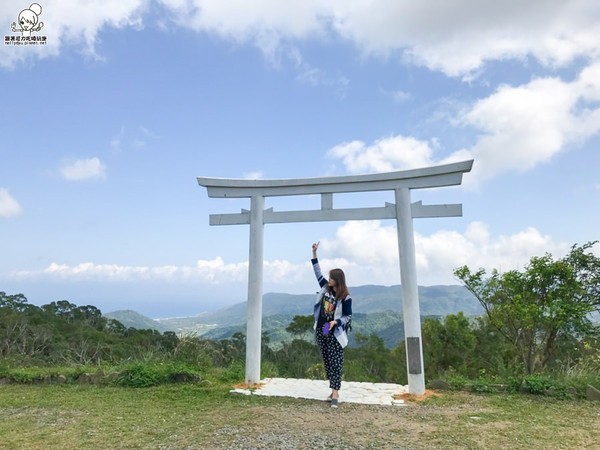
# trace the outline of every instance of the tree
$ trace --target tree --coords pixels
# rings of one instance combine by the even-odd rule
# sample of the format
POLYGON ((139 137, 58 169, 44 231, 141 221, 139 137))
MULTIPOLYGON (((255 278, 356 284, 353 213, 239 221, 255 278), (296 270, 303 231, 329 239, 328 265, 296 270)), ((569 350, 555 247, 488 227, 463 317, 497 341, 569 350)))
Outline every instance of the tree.
POLYGON ((472 326, 475 342, 475 346, 470 359, 469 357, 467 371, 464 375, 471 377, 477 377, 483 370, 486 374, 493 375, 498 375, 504 378, 511 377, 514 373, 514 361, 519 360, 515 356, 514 348, 507 342, 495 327, 491 325, 487 316, 482 316, 474 319, 472 326))
POLYGON ((11 295, 7 294, 3 291, 0 291, 0 309, 13 310, 18 312, 22 312, 27 310, 31 305, 28 304, 26 297, 22 294, 17 294, 11 295))
POLYGON ((600 310, 600 259, 588 251, 598 242, 591 242, 579 247, 574 246, 564 258, 556 260, 549 253, 542 257, 533 257, 523 271, 514 270, 501 274, 495 268, 487 278, 484 268, 472 273, 466 265, 457 269, 453 272, 475 296, 483 307, 489 322, 514 349, 525 371, 530 374, 547 367, 552 358, 556 359, 561 355, 556 354, 561 343, 573 338, 582 339, 594 332, 594 326, 589 316, 592 312, 600 310))
POLYGON ((385 381, 404 385, 408 384, 408 376, 406 352, 406 348, 405 341, 401 341, 398 345, 389 352, 389 358, 387 362, 386 376, 385 381))
POLYGON ((293 318, 291 323, 286 327, 286 331, 291 334, 296 338, 302 338, 309 339, 314 333, 313 329, 314 323, 314 315, 297 315, 293 317, 293 318))
POLYGON ((424 356, 424 364, 428 374, 441 374, 448 370, 453 369, 460 373, 465 373, 473 354, 476 344, 474 332, 468 318, 460 311, 456 316, 452 314, 445 316, 443 320, 429 318, 425 319, 422 328, 424 356))
POLYGON ((359 347, 347 349, 347 363, 345 363, 345 368, 346 376, 351 379, 360 381, 383 382, 388 381, 386 378, 387 370, 390 359, 390 350, 386 348, 383 339, 372 332, 369 336, 358 333, 355 336, 359 347))
POLYGON ((294 339, 290 342, 284 342, 281 348, 271 354, 271 361, 277 366, 280 376, 295 378, 303 378, 310 377, 308 372, 310 368, 321 361, 321 359, 317 345, 313 342, 309 342, 302 339, 294 339))
POLYGON ((48 353, 53 336, 51 328, 44 319, 43 313, 38 307, 28 304, 26 297, 22 294, 8 295, 4 292, 0 292, 0 356, 37 357, 48 353))

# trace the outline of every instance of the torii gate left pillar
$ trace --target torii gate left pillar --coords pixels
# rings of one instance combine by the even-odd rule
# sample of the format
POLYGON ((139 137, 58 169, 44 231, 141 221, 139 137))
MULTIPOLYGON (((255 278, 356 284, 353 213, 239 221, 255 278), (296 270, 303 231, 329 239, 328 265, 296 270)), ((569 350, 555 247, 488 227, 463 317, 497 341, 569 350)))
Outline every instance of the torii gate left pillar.
POLYGON ((251 385, 260 382, 264 237, 264 223, 275 223, 391 219, 396 219, 397 224, 401 282, 403 297, 403 313, 407 359, 409 393, 419 395, 424 393, 425 387, 414 239, 412 219, 419 217, 449 217, 462 215, 462 205, 423 205, 419 202, 411 203, 410 190, 417 189, 457 185, 462 183, 462 174, 471 170, 473 160, 463 162, 412 170, 371 175, 279 180, 251 180, 198 177, 198 184, 207 187, 209 197, 232 198, 251 198, 251 210, 235 214, 210 215, 210 225, 250 224, 248 294, 246 348, 246 382, 251 385), (395 204, 386 203, 385 207, 338 209, 333 209, 333 194, 394 190, 395 204), (264 197, 275 196, 310 195, 321 194, 321 210, 275 212, 272 208, 264 209, 264 197))

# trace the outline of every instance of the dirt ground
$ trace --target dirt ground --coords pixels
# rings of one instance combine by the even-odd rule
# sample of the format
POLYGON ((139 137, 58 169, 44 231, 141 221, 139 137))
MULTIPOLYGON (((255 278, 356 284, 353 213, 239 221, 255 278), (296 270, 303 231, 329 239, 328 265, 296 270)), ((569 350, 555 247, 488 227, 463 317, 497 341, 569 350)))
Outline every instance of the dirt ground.
POLYGON ((287 403, 251 408, 248 412, 249 420, 241 426, 226 426, 215 433, 221 441, 215 448, 224 449, 457 449, 583 449, 600 450, 600 411, 587 405, 580 412, 586 416, 587 426, 573 426, 582 420, 568 413, 563 417, 560 404, 538 407, 533 410, 518 407, 508 410, 491 405, 485 396, 461 395, 460 401, 445 402, 443 393, 428 391, 420 398, 406 396, 406 406, 378 406, 354 404, 341 404, 337 410, 330 408, 328 402, 308 401, 299 401, 292 407, 287 403), (436 395, 441 402, 422 401, 436 395))
MULTIPOLYGON (((429 406, 424 406, 419 402, 425 397, 407 399, 407 406, 377 406, 353 404, 341 404, 337 410, 330 408, 328 403, 312 401, 300 402, 293 408, 287 405, 252 408, 248 415, 259 419, 250 421, 246 425, 235 427, 229 425, 218 431, 217 435, 223 438, 218 448, 237 449, 414 449, 449 448, 487 448, 485 440, 476 439, 466 446, 444 439, 444 434, 439 432, 440 422, 449 423, 466 413, 476 415, 486 411, 474 405, 466 405, 454 408, 429 406)), ((427 392, 426 398, 434 394, 427 392)))

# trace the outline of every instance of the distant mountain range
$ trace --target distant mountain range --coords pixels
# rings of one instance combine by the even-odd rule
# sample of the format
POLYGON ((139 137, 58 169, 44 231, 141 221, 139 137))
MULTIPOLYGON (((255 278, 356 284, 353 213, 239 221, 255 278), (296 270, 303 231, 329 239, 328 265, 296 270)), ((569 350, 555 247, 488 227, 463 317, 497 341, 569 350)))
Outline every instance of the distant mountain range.
MULTIPOLYGON (((393 346, 403 338, 402 313, 402 294, 400 285, 389 286, 367 285, 350 288, 353 301, 353 331, 350 338, 357 333, 366 334, 375 333, 384 339, 386 345, 393 346)), ((247 304, 243 302, 216 311, 191 317, 162 319, 153 320, 133 311, 115 311, 104 315, 118 320, 126 326, 141 329, 155 329, 159 331, 174 331, 180 333, 192 333, 212 339, 226 339, 238 331, 245 332, 247 304)), ((421 316, 442 316, 462 312, 468 316, 480 316, 483 312, 482 307, 473 295, 463 286, 447 285, 439 286, 419 287, 419 295, 421 316)), ((277 342, 286 338, 285 328, 295 315, 311 315, 315 294, 299 294, 268 293, 263 296, 263 330, 268 333, 272 341, 277 342)))

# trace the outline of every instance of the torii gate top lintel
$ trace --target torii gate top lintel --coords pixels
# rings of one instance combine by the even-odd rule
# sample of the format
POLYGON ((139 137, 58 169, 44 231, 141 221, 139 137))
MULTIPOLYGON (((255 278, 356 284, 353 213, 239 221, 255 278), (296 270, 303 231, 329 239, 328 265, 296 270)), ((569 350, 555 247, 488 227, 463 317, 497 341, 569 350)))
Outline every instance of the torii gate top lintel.
POLYGON ((208 197, 217 198, 248 198, 258 195, 265 197, 274 196, 304 195, 308 194, 357 192, 391 190, 403 187, 414 189, 459 185, 462 181, 462 174, 471 171, 473 160, 423 168, 375 174, 329 177, 285 179, 235 179, 204 177, 197 177, 198 184, 207 188, 208 197))
MULTIPOLYGON (((261 212, 261 223, 311 222, 374 219, 393 219, 397 217, 397 205, 386 203, 384 207, 333 209, 333 195, 337 193, 348 193, 405 189, 417 189, 457 185, 461 184, 463 173, 470 171, 474 160, 467 161, 412 170, 364 175, 312 178, 263 180, 233 179, 198 177, 198 183, 207 188, 208 196, 215 198, 263 198, 273 196, 321 195, 321 209, 302 211, 274 211, 270 208, 261 212)), ((454 217, 462 215, 462 205, 423 205, 420 201, 410 205, 410 214, 413 218, 424 217, 454 217)), ((243 209, 241 213, 209 215, 210 225, 229 225, 250 224, 250 211, 243 209)))

